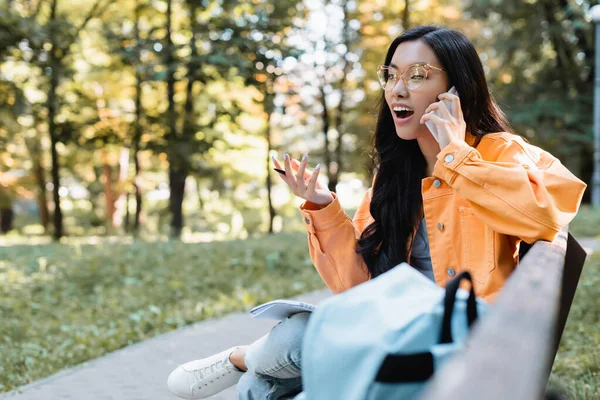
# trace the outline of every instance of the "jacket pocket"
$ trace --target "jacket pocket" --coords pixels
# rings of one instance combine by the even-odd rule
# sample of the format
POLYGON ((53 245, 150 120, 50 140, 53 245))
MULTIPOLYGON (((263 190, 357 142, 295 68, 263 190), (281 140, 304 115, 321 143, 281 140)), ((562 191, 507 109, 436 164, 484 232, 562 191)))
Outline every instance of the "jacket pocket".
POLYGON ((471 208, 467 207, 459 207, 459 212, 461 228, 462 252, 462 270, 468 270, 471 274, 474 280, 480 283, 487 282, 490 274, 495 267, 494 256, 494 231, 488 226, 478 219, 471 208))

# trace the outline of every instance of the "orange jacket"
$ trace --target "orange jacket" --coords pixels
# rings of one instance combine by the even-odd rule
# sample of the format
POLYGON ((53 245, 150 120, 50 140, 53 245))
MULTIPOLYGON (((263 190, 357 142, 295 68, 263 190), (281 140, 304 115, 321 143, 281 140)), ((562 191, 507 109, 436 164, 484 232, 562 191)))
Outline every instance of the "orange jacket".
MULTIPOLYGON (((577 213, 586 184, 577 178, 549 153, 528 143, 519 136, 504 132, 485 135, 476 148, 472 147, 476 138, 467 132, 466 141, 453 141, 438 154, 433 176, 422 179, 422 197, 435 282, 443 287, 451 277, 464 270, 469 270, 472 275, 476 295, 491 302, 518 262, 518 246, 521 240, 530 243, 540 240, 551 241, 560 230, 572 220, 577 213)), ((321 209, 307 200, 299 207, 307 230, 310 255, 318 272, 328 287, 336 294, 368 280, 370 276, 361 255, 355 252, 356 242, 362 232, 373 220, 369 212, 372 193, 372 187, 367 192, 353 219, 346 215, 335 195, 332 203, 321 209)))

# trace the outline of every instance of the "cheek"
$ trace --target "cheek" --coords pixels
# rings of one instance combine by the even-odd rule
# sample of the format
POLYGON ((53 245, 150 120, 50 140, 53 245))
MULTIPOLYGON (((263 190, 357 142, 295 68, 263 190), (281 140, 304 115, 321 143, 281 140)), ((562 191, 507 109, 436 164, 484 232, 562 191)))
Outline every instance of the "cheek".
POLYGON ((435 97, 433 100, 429 101, 424 101, 417 105, 416 108, 416 114, 419 114, 419 117, 425 114, 425 112, 427 109, 431 104, 436 102, 435 97))
POLYGON ((391 95, 390 97, 387 93, 385 95, 386 107, 391 110, 390 105, 392 101, 391 95))

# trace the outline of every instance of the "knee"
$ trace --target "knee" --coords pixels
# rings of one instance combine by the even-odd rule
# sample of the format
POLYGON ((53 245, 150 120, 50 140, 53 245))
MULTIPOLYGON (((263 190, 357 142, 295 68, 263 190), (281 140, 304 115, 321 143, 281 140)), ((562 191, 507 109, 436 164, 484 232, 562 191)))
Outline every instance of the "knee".
POLYGON ((290 336, 296 336, 298 334, 302 335, 306 329, 307 323, 308 325, 308 320, 311 314, 310 312, 301 312, 290 316, 283 320, 277 325, 272 329, 277 329, 282 330, 288 332, 290 336))
POLYGON ((272 329, 271 335, 275 336, 280 340, 272 341, 270 342, 275 347, 268 350, 272 353, 279 351, 282 352, 287 352, 293 361, 299 363, 302 344, 304 335, 311 313, 307 312, 301 312, 291 316, 282 321, 272 329), (281 348, 276 347, 281 346, 281 348))
POLYGON ((286 378, 296 376, 300 368, 302 343, 310 313, 306 312, 302 312, 293 315, 281 321, 273 327, 271 331, 265 339, 260 345, 255 347, 251 346, 246 355, 246 363, 249 369, 257 373, 271 376, 275 370, 285 369, 289 370, 289 375, 282 375, 281 378, 286 378))

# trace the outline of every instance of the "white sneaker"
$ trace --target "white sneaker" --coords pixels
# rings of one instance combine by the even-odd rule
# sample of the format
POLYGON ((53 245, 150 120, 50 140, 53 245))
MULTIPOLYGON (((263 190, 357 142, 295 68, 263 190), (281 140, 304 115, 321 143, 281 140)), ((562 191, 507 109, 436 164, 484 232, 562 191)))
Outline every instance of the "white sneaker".
POLYGON ((191 400, 206 398, 222 391, 236 384, 245 372, 234 366, 229 359, 230 354, 238 347, 236 346, 207 358, 191 361, 180 366, 173 371, 168 378, 167 385, 170 392, 181 398, 191 400))

